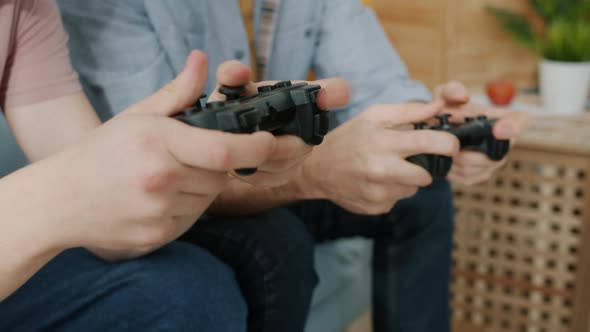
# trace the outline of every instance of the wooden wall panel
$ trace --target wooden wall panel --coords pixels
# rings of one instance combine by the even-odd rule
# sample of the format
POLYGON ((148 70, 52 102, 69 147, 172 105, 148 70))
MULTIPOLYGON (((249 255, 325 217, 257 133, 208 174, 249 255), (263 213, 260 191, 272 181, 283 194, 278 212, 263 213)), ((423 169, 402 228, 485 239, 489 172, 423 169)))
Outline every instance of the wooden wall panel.
POLYGON ((443 28, 446 18, 439 13, 446 11, 446 1, 434 0, 409 1, 405 0, 373 0, 373 5, 389 37, 408 66, 410 72, 414 78, 422 81, 429 85, 433 85, 444 79, 444 60, 443 52, 445 48, 443 36, 444 32, 443 28))
POLYGON ((534 56, 526 49, 515 44, 500 28, 494 18, 489 15, 485 10, 486 5, 491 4, 513 9, 523 12, 527 12, 529 2, 525 0, 450 0, 450 6, 447 29, 447 40, 446 47, 447 79, 454 79, 462 81, 470 85, 481 85, 492 79, 510 79, 522 85, 533 85, 534 77, 537 62, 534 56))
POLYGON ((415 1, 399 0, 373 0, 373 5, 388 35, 406 62, 413 77, 426 83, 431 87, 440 82, 456 79, 473 86, 481 86, 488 80, 501 78, 513 80, 521 86, 530 86, 534 84, 536 69, 536 58, 527 50, 515 45, 496 23, 485 11, 485 5, 492 4, 530 13, 527 0, 419 0, 415 1))

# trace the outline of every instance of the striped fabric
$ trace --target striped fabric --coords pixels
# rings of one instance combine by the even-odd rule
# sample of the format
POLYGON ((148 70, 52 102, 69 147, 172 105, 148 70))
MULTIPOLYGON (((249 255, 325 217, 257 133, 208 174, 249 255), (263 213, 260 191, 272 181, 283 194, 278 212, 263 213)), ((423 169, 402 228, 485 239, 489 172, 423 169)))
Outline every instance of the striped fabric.
MULTIPOLYGON (((253 81, 261 81, 267 79, 267 69, 272 50, 274 39, 274 34, 280 10, 281 0, 263 0, 262 10, 260 22, 256 35, 259 37, 255 40, 254 36, 253 10, 255 9, 253 4, 254 0, 240 0, 240 3, 250 41, 251 53, 251 60, 253 71, 253 81)), ((362 0, 363 4, 369 7, 373 6, 373 0, 362 0)))
POLYGON ((264 0, 263 3, 260 23, 258 27, 257 35, 258 37, 255 44, 256 50, 256 78, 259 80, 265 80, 267 75, 267 67, 271 54, 274 37, 274 33, 276 29, 276 25, 281 2, 280 0, 264 0))
POLYGON ((254 0, 239 0, 245 24, 245 27, 248 33, 250 44, 251 62, 253 70, 253 81, 261 81, 266 79, 267 73, 267 67, 271 54, 279 11, 281 2, 280 0, 264 0, 261 9, 260 21, 258 26, 254 28, 253 17, 253 9, 255 11, 254 0), (256 29, 256 41, 254 38, 254 29, 256 29))

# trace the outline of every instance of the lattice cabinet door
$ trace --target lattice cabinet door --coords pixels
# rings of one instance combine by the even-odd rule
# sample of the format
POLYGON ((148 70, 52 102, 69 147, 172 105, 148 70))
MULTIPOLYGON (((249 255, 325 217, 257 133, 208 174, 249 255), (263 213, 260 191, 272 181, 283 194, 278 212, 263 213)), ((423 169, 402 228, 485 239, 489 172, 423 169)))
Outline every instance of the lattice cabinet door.
MULTIPOLYGON (((589 332, 590 298, 590 230, 588 226, 590 214, 590 140, 579 142, 584 135, 575 136, 576 142, 565 140, 559 143, 555 136, 546 145, 540 137, 546 139, 552 135, 539 135, 540 128, 513 149, 507 164, 494 179, 483 185, 471 187, 455 186, 456 226, 453 269, 452 301, 455 332, 488 331, 549 332, 570 331, 589 332)), ((565 128, 579 128, 580 122, 566 123, 565 128)), ((590 119, 586 128, 585 136, 590 134, 590 119)), ((574 132, 562 128, 560 132, 574 132)))

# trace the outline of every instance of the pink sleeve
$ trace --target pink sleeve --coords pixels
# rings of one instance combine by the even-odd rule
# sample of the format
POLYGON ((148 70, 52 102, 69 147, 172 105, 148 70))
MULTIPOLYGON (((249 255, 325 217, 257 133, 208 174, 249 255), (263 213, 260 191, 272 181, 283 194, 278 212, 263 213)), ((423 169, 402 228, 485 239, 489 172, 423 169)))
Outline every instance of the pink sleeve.
POLYGON ((81 91, 77 75, 73 69, 69 57, 69 51, 67 47, 67 35, 63 27, 59 11, 54 0, 22 0, 17 20, 16 39, 14 45, 14 51, 4 74, 7 75, 5 97, 5 107, 28 105, 61 97, 81 91))

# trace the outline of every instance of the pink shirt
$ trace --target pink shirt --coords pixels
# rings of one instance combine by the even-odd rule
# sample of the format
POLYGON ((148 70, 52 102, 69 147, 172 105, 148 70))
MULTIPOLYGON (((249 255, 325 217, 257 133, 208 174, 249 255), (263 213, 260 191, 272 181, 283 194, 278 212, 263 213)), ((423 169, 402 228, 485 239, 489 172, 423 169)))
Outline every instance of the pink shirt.
POLYGON ((54 0, 0 0, 0 108, 27 105, 49 100, 82 91, 77 76, 71 65, 67 45, 67 35, 63 29, 60 14, 54 0))

